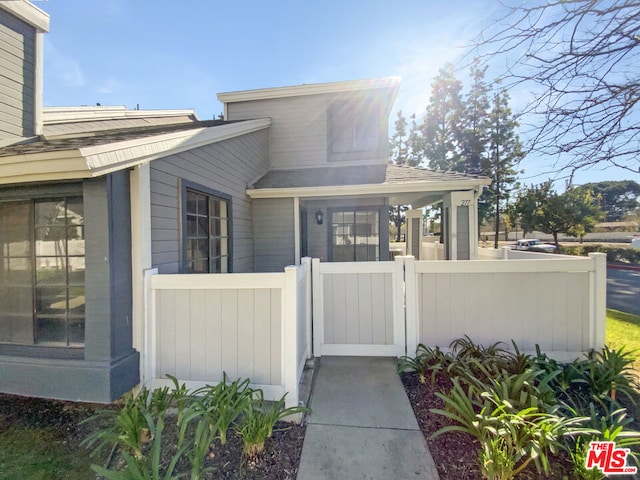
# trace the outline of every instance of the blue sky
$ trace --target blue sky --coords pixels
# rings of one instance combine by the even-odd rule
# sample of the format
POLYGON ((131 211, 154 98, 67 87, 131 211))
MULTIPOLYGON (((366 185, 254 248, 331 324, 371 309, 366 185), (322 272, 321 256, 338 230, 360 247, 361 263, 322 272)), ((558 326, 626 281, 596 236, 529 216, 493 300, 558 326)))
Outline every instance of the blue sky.
MULTIPOLYGON (((464 47, 499 14, 501 8, 497 0, 351 0, 251 0, 33 0, 34 4, 51 15, 50 31, 45 37, 44 104, 48 106, 69 105, 125 105, 133 109, 138 103, 141 109, 194 108, 201 119, 209 119, 223 111, 215 93, 250 89, 400 75, 404 79, 390 122, 400 108, 407 114, 416 113, 421 116, 428 102, 431 80, 445 62, 457 63, 465 52, 464 47)), ((608 170, 604 172, 591 171, 576 177, 578 182, 628 178, 628 172, 608 170)), ((546 170, 540 159, 526 159, 523 165, 529 178, 546 170)), ((525 181, 538 183, 548 177, 543 175, 525 181)), ((513 98, 514 111, 523 98, 513 98)))

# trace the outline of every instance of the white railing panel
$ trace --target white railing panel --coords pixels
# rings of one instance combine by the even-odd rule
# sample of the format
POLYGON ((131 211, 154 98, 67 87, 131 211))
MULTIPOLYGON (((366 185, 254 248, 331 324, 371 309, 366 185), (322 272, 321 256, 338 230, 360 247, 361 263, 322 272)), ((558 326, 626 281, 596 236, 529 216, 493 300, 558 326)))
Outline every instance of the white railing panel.
POLYGON ((281 384, 281 310, 280 289, 265 289, 219 290, 204 289, 192 290, 178 290, 168 289, 156 290, 156 337, 157 347, 155 377, 162 377, 169 373, 182 380, 213 382, 220 382, 224 371, 231 378, 250 378, 252 382, 263 384, 281 384))
POLYGON ((528 261, 508 262, 501 261, 463 262, 447 262, 449 268, 429 262, 428 266, 415 262, 418 298, 416 299, 420 342, 433 346, 448 347, 452 341, 466 335, 476 342, 486 344, 513 339, 523 351, 534 351, 536 343, 545 351, 578 352, 590 349, 590 272, 594 264, 588 259, 584 262, 558 260, 554 266, 547 262, 533 266, 528 261), (514 269, 513 262, 518 268, 514 269))

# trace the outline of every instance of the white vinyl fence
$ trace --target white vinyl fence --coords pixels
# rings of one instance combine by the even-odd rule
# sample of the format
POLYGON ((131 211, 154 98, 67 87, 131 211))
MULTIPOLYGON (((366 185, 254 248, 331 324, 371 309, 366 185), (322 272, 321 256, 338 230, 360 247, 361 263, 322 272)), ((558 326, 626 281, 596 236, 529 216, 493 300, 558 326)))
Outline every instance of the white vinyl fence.
POLYGON ((277 400, 288 391, 286 406, 298 405, 298 383, 306 360, 310 353, 310 259, 305 259, 303 264, 286 268, 283 273, 162 275, 151 273, 146 276, 149 295, 143 375, 146 384, 152 388, 170 384, 165 375, 170 374, 191 388, 215 384, 222 381, 224 372, 230 380, 250 378, 252 386, 263 389, 266 399, 277 400))
POLYGON ((493 259, 473 261, 415 261, 413 257, 398 257, 388 262, 321 263, 318 259, 303 259, 301 265, 288 267, 281 273, 188 275, 160 275, 154 270, 146 271, 145 344, 142 354, 142 378, 150 388, 169 384, 167 373, 193 388, 221 382, 224 371, 230 379, 250 378, 253 386, 262 388, 267 399, 277 400, 288 391, 286 406, 298 405, 298 385, 306 359, 313 355, 372 355, 389 356, 413 355, 418 343, 447 349, 452 341, 467 335, 475 342, 485 344, 514 340, 522 352, 534 352, 536 345, 557 360, 570 360, 604 344, 606 313, 606 255, 593 252, 588 258, 541 254, 525 259, 497 259, 488 252, 483 257, 493 259))
POLYGON ((453 340, 467 335, 475 342, 487 345, 498 341, 509 342, 513 339, 521 351, 534 352, 536 344, 544 352, 559 360, 571 360, 594 348, 600 348, 604 343, 606 315, 606 255, 590 253, 589 258, 559 256, 540 254, 543 259, 466 261, 460 262, 416 262, 407 257, 405 261, 407 324, 407 351, 412 355, 417 343, 446 349, 453 340))

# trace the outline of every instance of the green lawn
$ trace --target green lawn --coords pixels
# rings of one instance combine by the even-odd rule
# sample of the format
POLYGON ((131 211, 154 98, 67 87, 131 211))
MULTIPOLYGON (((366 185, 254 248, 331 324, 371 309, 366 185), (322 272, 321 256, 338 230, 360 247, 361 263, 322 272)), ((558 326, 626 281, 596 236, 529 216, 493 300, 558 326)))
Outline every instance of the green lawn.
POLYGON ((617 350, 622 347, 629 351, 636 350, 636 361, 634 365, 637 372, 640 372, 640 316, 630 314, 614 310, 608 309, 607 314, 606 342, 609 347, 617 350))
POLYGON ((90 466, 90 460, 87 452, 67 440, 64 436, 50 428, 27 428, 19 426, 0 432, 0 480, 28 479, 33 480, 85 480, 95 478, 90 466))

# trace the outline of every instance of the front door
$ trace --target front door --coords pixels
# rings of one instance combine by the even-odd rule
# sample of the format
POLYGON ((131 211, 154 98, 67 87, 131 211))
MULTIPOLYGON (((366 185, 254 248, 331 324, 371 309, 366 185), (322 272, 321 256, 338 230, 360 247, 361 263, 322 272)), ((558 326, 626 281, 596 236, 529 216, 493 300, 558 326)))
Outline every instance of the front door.
POLYGON ((380 208, 365 208, 337 209, 330 209, 329 249, 329 260, 333 262, 377 261, 381 259, 380 208))

